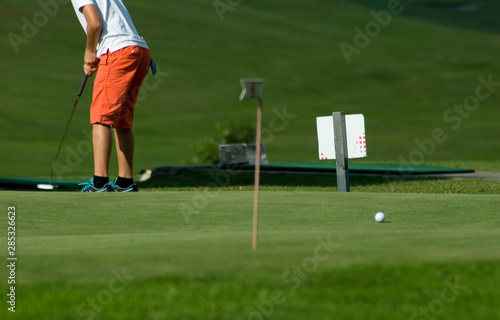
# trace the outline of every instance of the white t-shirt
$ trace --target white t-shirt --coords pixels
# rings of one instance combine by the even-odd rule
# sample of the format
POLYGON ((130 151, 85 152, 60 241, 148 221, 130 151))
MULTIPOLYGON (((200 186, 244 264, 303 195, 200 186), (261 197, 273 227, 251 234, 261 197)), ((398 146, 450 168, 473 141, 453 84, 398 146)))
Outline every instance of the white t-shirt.
POLYGON ((87 22, 81 10, 81 8, 87 5, 94 5, 102 19, 103 25, 103 29, 100 41, 97 48, 97 58, 108 51, 114 52, 126 47, 135 45, 141 47, 148 48, 145 40, 139 35, 125 6, 121 0, 71 0, 78 18, 85 32, 87 32, 87 22))

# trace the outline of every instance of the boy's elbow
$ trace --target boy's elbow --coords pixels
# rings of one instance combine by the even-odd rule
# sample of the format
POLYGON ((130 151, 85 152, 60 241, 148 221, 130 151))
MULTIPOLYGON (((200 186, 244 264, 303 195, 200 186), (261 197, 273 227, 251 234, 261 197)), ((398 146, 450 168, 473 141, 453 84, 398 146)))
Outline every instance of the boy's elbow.
POLYGON ((99 20, 98 22, 94 22, 90 23, 87 24, 87 33, 90 34, 101 34, 103 27, 102 28, 102 24, 99 20))
POLYGON ((86 5, 81 8, 81 11, 85 17, 85 18, 87 22, 87 30, 91 32, 101 31, 103 27, 102 24, 103 24, 101 18, 98 13, 96 7, 93 5, 86 5))
POLYGON ((99 31, 99 32, 102 31, 102 22, 98 20, 99 21, 94 21, 90 23, 88 23, 88 26, 89 30, 96 32, 99 31))

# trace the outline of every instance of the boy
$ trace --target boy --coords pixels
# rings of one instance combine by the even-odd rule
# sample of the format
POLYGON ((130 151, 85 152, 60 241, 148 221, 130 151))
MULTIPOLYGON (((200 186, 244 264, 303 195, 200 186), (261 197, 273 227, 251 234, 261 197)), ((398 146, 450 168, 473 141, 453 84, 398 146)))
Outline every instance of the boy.
POLYGON ((151 63, 149 49, 144 39, 140 37, 122 0, 71 0, 78 18, 87 35, 86 48, 84 58, 84 71, 87 76, 91 76, 97 72, 94 84, 93 98, 90 113, 93 134, 94 170, 94 177, 86 183, 81 192, 134 192, 138 191, 133 179, 134 138, 132 131, 132 125, 137 95, 151 63), (114 132, 119 171, 118 178, 113 181, 109 181, 108 171, 112 146, 112 130, 114 132))

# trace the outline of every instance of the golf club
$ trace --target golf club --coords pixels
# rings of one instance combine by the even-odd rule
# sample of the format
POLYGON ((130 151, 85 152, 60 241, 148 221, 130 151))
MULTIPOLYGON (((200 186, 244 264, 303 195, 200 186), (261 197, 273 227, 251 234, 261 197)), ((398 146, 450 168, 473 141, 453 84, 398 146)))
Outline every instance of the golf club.
POLYGON ((84 75, 78 92, 77 94, 77 98, 75 102, 69 118, 66 126, 56 154, 53 162, 51 166, 50 175, 50 183, 48 184, 38 184, 37 187, 38 189, 47 190, 53 190, 57 188, 57 186, 52 184, 53 180, 53 170, 59 154, 65 138, 69 127, 73 116, 80 98, 83 92, 85 85, 87 81, 88 77, 87 75, 84 75))

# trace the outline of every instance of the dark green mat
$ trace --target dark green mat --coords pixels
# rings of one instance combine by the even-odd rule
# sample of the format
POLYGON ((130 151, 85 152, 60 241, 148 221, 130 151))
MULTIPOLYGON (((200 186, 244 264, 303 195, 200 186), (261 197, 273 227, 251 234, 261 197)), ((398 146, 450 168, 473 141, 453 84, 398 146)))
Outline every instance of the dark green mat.
MULTIPOLYGON (((37 178, 22 178, 18 177, 16 178, 10 178, 0 179, 0 189, 15 190, 37 190, 37 184, 49 184, 49 179, 37 178)), ((78 180, 53 180, 52 184, 57 186, 59 190, 60 189, 77 189, 79 188, 78 184, 86 181, 78 180)))
MULTIPOLYGON (((402 164, 394 163, 349 163, 349 172, 361 174, 363 173, 386 174, 402 174, 406 175, 413 174, 442 174, 465 173, 474 172, 474 169, 454 168, 439 166, 402 164)), ((332 161, 324 162, 293 162, 273 163, 261 165, 261 171, 267 171, 310 172, 336 172, 336 164, 332 161)), ((0 179, 0 189, 15 190, 37 190, 37 184, 48 184, 50 180, 41 178, 7 178, 5 179, 0 179)), ((220 166, 181 166, 157 168, 155 171, 157 176, 167 175, 171 175, 181 171, 206 170, 221 170, 220 166), (162 170, 166 172, 161 175, 162 170)), ((52 185, 57 185, 59 190, 75 190, 79 189, 78 183, 82 183, 82 180, 54 180, 52 185)), ((242 165, 239 167, 243 169, 254 170, 254 165, 242 165)), ((236 167, 230 166, 234 169, 236 167)))
MULTIPOLYGON (((398 163, 349 163, 349 173, 372 173, 403 174, 421 174, 454 173, 467 173, 474 172, 474 169, 455 168, 439 166, 402 164, 398 163)), ((266 171, 316 171, 323 172, 336 171, 336 163, 328 161, 329 162, 289 162, 265 164, 261 165, 261 170, 266 171)), ((254 165, 242 165, 243 168, 253 169, 254 165)))

